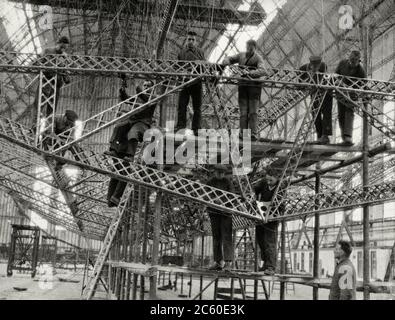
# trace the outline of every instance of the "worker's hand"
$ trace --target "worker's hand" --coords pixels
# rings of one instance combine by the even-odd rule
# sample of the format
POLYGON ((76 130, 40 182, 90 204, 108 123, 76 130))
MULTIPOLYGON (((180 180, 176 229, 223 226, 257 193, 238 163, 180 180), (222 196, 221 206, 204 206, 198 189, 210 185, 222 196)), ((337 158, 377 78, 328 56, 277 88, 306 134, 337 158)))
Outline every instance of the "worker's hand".
POLYGON ((223 60, 222 65, 226 66, 229 65, 230 65, 230 61, 229 57, 225 56, 225 58, 223 60))

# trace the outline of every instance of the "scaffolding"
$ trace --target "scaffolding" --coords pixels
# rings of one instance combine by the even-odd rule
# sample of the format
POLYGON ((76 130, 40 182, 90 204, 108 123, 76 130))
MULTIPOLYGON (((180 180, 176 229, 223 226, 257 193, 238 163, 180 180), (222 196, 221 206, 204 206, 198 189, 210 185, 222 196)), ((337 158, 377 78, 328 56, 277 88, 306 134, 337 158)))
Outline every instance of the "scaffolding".
MULTIPOLYGON (((319 81, 309 73, 291 69, 267 68, 258 79, 245 76, 245 68, 238 66, 225 67, 221 64, 201 62, 185 62, 163 59, 135 58, 83 55, 48 55, 44 58, 38 55, 0 50, 0 72, 39 75, 39 94, 38 107, 56 109, 56 89, 45 90, 46 86, 56 83, 57 74, 116 78, 121 74, 128 78, 149 79, 156 81, 151 87, 82 121, 82 134, 76 139, 73 128, 58 135, 36 131, 10 119, 0 117, 0 185, 13 192, 26 201, 45 218, 85 237, 103 240, 103 245, 92 270, 87 268, 87 281, 83 288, 83 298, 90 299, 104 290, 105 298, 136 299, 139 286, 141 300, 145 297, 145 278, 149 280, 149 296, 154 299, 160 278, 172 274, 182 279, 181 290, 184 277, 190 277, 190 293, 194 276, 200 279, 200 292, 193 299, 199 299, 210 285, 214 285, 214 299, 220 297, 218 278, 230 278, 231 286, 226 290, 231 300, 239 293, 242 299, 247 299, 246 286, 247 279, 254 283, 253 298, 258 298, 258 283, 262 284, 262 291, 266 299, 271 298, 264 281, 277 281, 281 282, 280 297, 284 300, 286 282, 313 286, 313 298, 318 300, 318 289, 330 286, 325 279, 320 279, 318 270, 320 215, 344 209, 364 207, 363 232, 365 238, 364 257, 369 257, 369 206, 395 200, 395 180, 371 183, 369 179, 369 157, 392 152, 395 135, 394 121, 377 104, 395 100, 395 82, 320 74, 319 81), (237 86, 241 81, 279 92, 279 98, 260 107, 260 131, 272 130, 277 120, 305 100, 315 90, 293 141, 258 141, 251 144, 251 158, 257 168, 255 174, 259 176, 259 162, 265 161, 282 170, 281 181, 287 188, 315 177, 314 193, 280 196, 278 189, 269 209, 261 216, 251 191, 250 175, 238 176, 237 183, 241 194, 235 194, 210 187, 200 181, 201 171, 191 178, 186 178, 165 169, 159 165, 155 167, 136 162, 128 163, 78 144, 83 141, 177 92, 186 86, 203 79, 206 85, 206 97, 221 126, 232 127, 230 116, 236 112, 233 107, 228 107, 218 86, 237 86), (230 274, 209 272, 203 269, 159 266, 159 249, 162 236, 177 239, 208 233, 207 224, 202 223, 201 213, 208 206, 231 216, 235 230, 244 230, 256 224, 276 220, 281 220, 281 273, 273 277, 263 276, 260 272, 235 270, 230 274), (309 112, 314 103, 321 104, 325 92, 336 94, 353 106, 364 121, 363 144, 355 147, 323 146, 306 145, 316 113, 309 112), (305 277, 285 274, 285 221, 311 216, 315 217, 314 242, 314 276, 305 277), (362 161, 363 185, 337 190, 322 188, 321 180, 325 174, 362 161), (105 189, 110 177, 127 182, 127 188, 117 208, 103 210, 105 189), (69 181, 64 173, 53 169, 56 161, 79 167, 80 173, 76 181, 69 181), (369 145, 368 132, 369 126, 378 130, 385 143, 379 146, 369 145), (312 166, 327 161, 337 161, 336 165, 316 169, 309 175, 300 174, 312 166), (64 198, 60 200, 46 193, 43 185, 55 192, 60 190, 64 198), (148 101, 142 104, 138 99, 141 94, 148 94, 148 101), (52 79, 45 78, 45 71, 56 73, 52 79), (210 278, 210 283, 203 288, 203 277, 210 278), (175 202, 179 210, 177 216, 173 215, 175 202), (44 144, 45 139, 51 139, 57 143, 44 144), (70 151, 73 156, 65 157, 64 151, 70 151), (120 114, 126 104, 128 112, 120 114), (42 172, 37 172, 36 168, 48 168, 42 172), (239 283, 238 291, 234 286, 234 280, 239 283), (194 205, 200 210, 190 210, 194 205), (339 152, 343 157, 335 159, 339 152), (41 186, 34 186, 38 180, 41 186), (280 205, 286 209, 280 211, 280 205)), ((384 292, 394 284, 371 282, 369 278, 369 260, 364 262, 364 278, 357 288, 367 300, 370 292, 384 292)), ((232 9, 214 9, 219 24, 235 20, 246 19, 250 16, 242 12, 238 17, 232 9)), ((165 12, 180 20, 191 19, 183 6, 175 2, 165 12)), ((43 120, 49 130, 53 129, 53 114, 42 120, 38 111, 37 122, 43 120)), ((201 22, 207 22, 210 13, 196 5, 201 22)), ((59 1, 58 6, 69 6, 71 2, 79 9, 79 2, 59 1)), ((262 12, 251 16, 251 24, 262 18, 262 12)), ((166 134, 164 139, 177 140, 173 134, 166 134)), ((160 31, 166 33, 166 20, 160 31)), ((202 253, 201 262, 203 267, 205 257, 202 253)))

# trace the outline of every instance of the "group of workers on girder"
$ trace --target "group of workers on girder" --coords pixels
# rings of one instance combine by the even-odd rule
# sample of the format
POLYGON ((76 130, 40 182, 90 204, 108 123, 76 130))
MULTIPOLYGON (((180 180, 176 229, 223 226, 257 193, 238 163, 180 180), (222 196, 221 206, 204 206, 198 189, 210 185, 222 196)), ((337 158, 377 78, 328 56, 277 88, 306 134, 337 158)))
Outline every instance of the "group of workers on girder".
MULTIPOLYGON (((152 126, 156 103, 152 104, 116 125, 110 140, 110 149, 104 153, 126 161, 133 161, 138 144, 143 141, 144 132, 152 126)), ((234 243, 232 225, 232 218, 213 208, 208 208, 213 238, 213 246, 214 264, 209 270, 229 270, 233 269, 234 253, 234 243)), ((247 80, 238 81, 238 97, 240 116, 240 130, 247 130, 252 141, 258 140, 257 122, 262 90, 260 85, 247 80)), ((347 241, 343 241, 336 247, 335 254, 340 262, 336 268, 332 284, 331 297, 335 299, 345 297, 349 299, 355 299, 355 271, 349 258, 352 249, 347 241), (336 271, 342 263, 353 268, 347 268, 348 285, 341 289, 335 277, 341 277, 336 271)), ((192 130, 196 136, 201 125, 202 83, 198 81, 180 90, 178 102, 178 113, 175 131, 185 129, 187 125, 187 107, 191 98, 193 111, 192 124, 192 130)), ((272 221, 265 224, 256 225, 256 239, 260 248, 263 265, 259 270, 268 275, 275 274, 277 262, 277 239, 278 221, 272 221)), ((329 138, 332 134, 332 115, 333 95, 331 91, 323 90, 324 98, 315 100, 312 107, 317 138, 313 143, 325 145, 331 143, 329 138)), ((264 60, 257 51, 257 42, 249 39, 246 44, 246 51, 233 56, 224 58, 222 66, 237 64, 247 68, 249 78, 258 78, 265 74, 264 60)), ((352 140, 354 117, 354 106, 337 95, 338 105, 338 118, 343 146, 353 146, 352 140)), ((281 172, 269 167, 266 171, 266 175, 254 189, 257 200, 270 202, 279 183, 281 172)), ((343 60, 338 64, 335 73, 343 76, 359 78, 366 78, 366 73, 361 64, 361 55, 359 51, 352 51, 348 59, 343 60)), ((185 46, 178 55, 178 60, 185 61, 206 61, 203 50, 197 46, 196 32, 188 32, 185 46)), ((214 176, 207 181, 208 185, 227 191, 234 192, 234 188, 231 180, 227 175, 229 167, 225 165, 219 164, 213 166, 214 176)), ((309 63, 301 66, 300 70, 312 74, 314 81, 320 81, 321 74, 327 72, 327 67, 320 56, 311 56, 309 63)), ((126 183, 111 177, 107 198, 109 207, 117 206, 126 187, 126 183)), ((58 117, 55 125, 60 127, 55 132, 61 132, 73 127, 79 116, 73 111, 67 110, 64 115, 58 117)), ((150 90, 155 84, 150 80, 145 80, 136 90, 141 103, 148 102, 150 90), (148 94, 141 94, 144 90, 148 94)), ((46 51, 47 54, 65 54, 69 43, 67 37, 61 37, 54 48, 46 51)), ((128 100, 126 79, 122 77, 122 84, 119 92, 121 101, 128 100)), ((63 83, 67 83, 67 79, 61 78, 56 85, 57 95, 63 83)), ((324 89, 311 88, 311 95, 312 99, 317 91, 324 89)), ((301 74, 300 81, 309 79, 308 74, 301 74)), ((354 101, 358 99, 357 94, 350 94, 350 98, 354 101)), ((350 86, 356 85, 349 82, 350 86)))

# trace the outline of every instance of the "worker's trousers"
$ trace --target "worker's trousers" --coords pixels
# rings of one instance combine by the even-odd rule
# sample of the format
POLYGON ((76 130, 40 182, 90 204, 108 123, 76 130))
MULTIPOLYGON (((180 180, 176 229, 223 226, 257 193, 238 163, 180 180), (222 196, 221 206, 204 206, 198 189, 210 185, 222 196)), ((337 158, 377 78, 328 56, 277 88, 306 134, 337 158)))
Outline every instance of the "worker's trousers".
POLYGON ((250 129, 252 135, 257 135, 257 123, 258 117, 257 112, 259 107, 261 94, 261 88, 252 86, 239 86, 238 95, 239 106, 240 112, 240 130, 246 129, 250 129))
POLYGON ((176 128, 181 129, 186 128, 187 120, 187 107, 189 103, 191 96, 192 98, 193 113, 192 124, 192 129, 196 135, 201 126, 201 116, 202 94, 202 85, 201 81, 191 85, 183 89, 182 90, 179 95, 178 108, 178 116, 176 128))
POLYGON ((232 227, 232 220, 231 216, 227 216, 210 211, 209 210, 209 214, 211 225, 213 240, 213 254, 215 262, 220 263, 222 260, 227 261, 233 261, 233 252, 232 227))
POLYGON ((341 101, 338 98, 338 115, 339 125, 341 136, 343 139, 349 137, 347 138, 352 138, 353 134, 354 118, 354 106, 350 103, 345 103, 341 101))
POLYGON ((278 225, 278 221, 273 221, 265 224, 256 226, 256 236, 258 244, 260 248, 261 254, 261 258, 264 262, 264 269, 271 268, 275 269, 277 264, 277 245, 278 225))
MULTIPOLYGON (((315 120, 315 126, 317 134, 318 139, 319 138, 323 135, 329 136, 332 135, 332 114, 333 100, 332 95, 328 92, 326 94, 321 106, 320 110, 319 110, 315 120)), ((319 101, 313 103, 313 114, 319 107, 319 101)))

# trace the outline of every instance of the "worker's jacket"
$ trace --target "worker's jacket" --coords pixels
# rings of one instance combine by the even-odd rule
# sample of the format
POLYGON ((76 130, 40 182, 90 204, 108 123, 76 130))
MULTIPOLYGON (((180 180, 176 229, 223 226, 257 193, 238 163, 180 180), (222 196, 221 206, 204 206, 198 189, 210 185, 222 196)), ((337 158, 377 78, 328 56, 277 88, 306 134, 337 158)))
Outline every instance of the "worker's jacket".
POLYGON ((356 276, 355 269, 350 259, 346 258, 338 263, 335 268, 330 289, 329 300, 356 300, 356 276))

